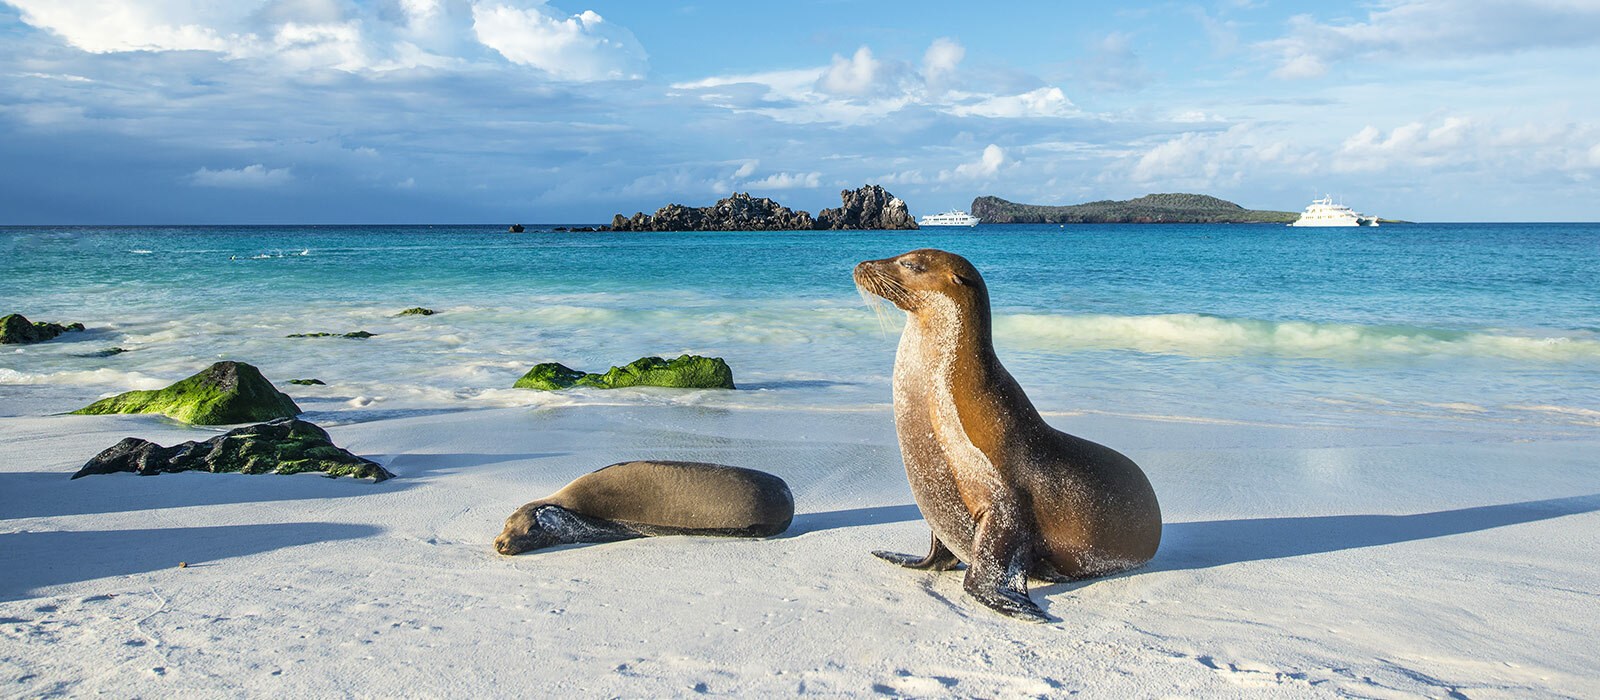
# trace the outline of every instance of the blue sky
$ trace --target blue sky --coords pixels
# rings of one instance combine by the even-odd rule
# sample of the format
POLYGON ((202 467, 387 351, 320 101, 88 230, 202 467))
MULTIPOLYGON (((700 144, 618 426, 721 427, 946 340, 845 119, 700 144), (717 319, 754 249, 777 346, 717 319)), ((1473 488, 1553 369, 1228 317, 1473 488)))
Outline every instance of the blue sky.
POLYGON ((1600 220, 1600 0, 1389 0, 1365 3, 1249 1, 1105 4, 1072 2, 625 2, 609 0, 0 0, 0 223, 599 222, 673 201, 701 205, 740 190, 813 211, 837 204, 840 188, 882 183, 920 214, 966 206, 978 194, 1052 205, 1178 191, 1211 193, 1251 207, 1295 210, 1325 191, 1368 213, 1417 220, 1600 220))

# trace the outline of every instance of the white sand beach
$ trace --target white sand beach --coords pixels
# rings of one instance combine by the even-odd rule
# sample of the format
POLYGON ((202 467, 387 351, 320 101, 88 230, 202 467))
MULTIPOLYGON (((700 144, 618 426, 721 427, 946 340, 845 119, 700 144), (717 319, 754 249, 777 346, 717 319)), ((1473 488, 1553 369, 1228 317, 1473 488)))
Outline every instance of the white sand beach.
POLYGON ((1523 441, 1444 431, 1381 431, 1083 415, 1048 416, 1061 429, 1117 447, 1143 465, 1161 498, 1166 526, 1161 552, 1142 570, 1089 583, 1035 586, 1033 598, 1061 622, 1036 626, 997 616, 963 596, 959 574, 899 570, 869 555, 877 547, 922 552, 928 534, 908 493, 887 405, 854 411, 737 409, 625 402, 615 405, 410 412, 344 411, 313 415, 341 445, 384 464, 397 478, 381 483, 299 476, 184 474, 68 478, 87 458, 129 434, 168 444, 215 434, 148 416, 43 416, 64 407, 39 402, 0 420, 0 670, 5 696, 515 696, 846 695, 1022 697, 1117 696, 1581 697, 1600 690, 1592 638, 1600 619, 1600 483, 1593 440, 1523 441), (502 558, 489 545, 512 509, 602 465, 644 457, 710 461, 765 469, 790 481, 799 515, 785 536, 764 540, 670 537, 565 547, 502 558))

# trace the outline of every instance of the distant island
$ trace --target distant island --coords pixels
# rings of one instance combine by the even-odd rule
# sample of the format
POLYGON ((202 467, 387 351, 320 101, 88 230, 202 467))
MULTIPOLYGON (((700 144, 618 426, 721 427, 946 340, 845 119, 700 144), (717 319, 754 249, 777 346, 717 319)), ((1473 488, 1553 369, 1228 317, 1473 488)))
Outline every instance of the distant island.
POLYGON ((1040 224, 1045 223, 1280 223, 1285 224, 1295 221, 1300 215, 1294 212, 1245 209, 1237 204, 1207 195, 1180 193, 1151 194, 1131 200, 1105 200, 1073 205, 1055 206, 1020 204, 992 196, 980 196, 973 200, 970 213, 986 223, 1040 224))
POLYGON ((615 231, 751 231, 776 230, 906 230, 919 228, 902 201, 878 185, 868 185, 857 189, 841 191, 842 207, 822 210, 814 219, 808 212, 791 210, 768 198, 755 198, 746 193, 736 193, 708 207, 690 207, 675 203, 664 206, 650 216, 641 212, 629 217, 617 213, 609 228, 615 231))

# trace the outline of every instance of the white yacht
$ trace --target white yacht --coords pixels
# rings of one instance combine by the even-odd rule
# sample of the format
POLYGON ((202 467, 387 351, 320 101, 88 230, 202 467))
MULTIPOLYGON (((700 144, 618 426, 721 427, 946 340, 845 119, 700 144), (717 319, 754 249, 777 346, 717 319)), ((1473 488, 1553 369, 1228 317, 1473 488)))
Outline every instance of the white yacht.
POLYGON ((925 216, 917 222, 919 226, 957 226, 972 227, 979 223, 980 219, 971 215, 966 212, 957 210, 951 210, 945 213, 925 216))
POLYGON ((1334 203, 1330 195, 1315 200, 1308 206, 1297 220, 1288 225, 1298 227, 1346 227, 1365 226, 1378 227, 1378 217, 1364 215, 1353 211, 1350 207, 1334 203))

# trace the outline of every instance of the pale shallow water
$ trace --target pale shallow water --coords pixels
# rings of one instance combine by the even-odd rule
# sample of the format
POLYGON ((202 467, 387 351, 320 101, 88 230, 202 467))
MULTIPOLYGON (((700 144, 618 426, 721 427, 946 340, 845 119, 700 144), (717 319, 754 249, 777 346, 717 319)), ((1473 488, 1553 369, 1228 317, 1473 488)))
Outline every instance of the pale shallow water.
POLYGON ((1600 424, 1600 229, 1588 224, 1391 225, 1373 230, 1309 230, 1275 226, 986 226, 960 231, 628 234, 504 233, 497 226, 0 228, 0 311, 19 311, 36 320, 81 321, 91 329, 50 343, 0 350, 0 399, 15 397, 0 413, 15 415, 26 399, 64 410, 104 393, 160 386, 224 357, 251 362, 314 411, 404 411, 579 403, 671 403, 772 409, 869 410, 887 403, 899 311, 884 328, 849 281, 854 262, 934 246, 966 255, 985 273, 996 308, 996 338, 1002 358, 1044 412, 1162 416, 1183 420, 1392 427, 1400 423, 1535 435, 1579 435, 1600 424), (580 392, 556 395, 508 389, 530 365, 549 360, 596 372, 646 354, 722 355, 735 368, 736 392, 580 392), (289 332, 377 332, 368 340, 284 338, 289 332), (327 387, 287 387, 288 378, 320 377, 327 387), (395 317, 416 304, 440 311, 432 317, 395 317), (82 357, 110 346, 129 350, 113 357, 82 357))

